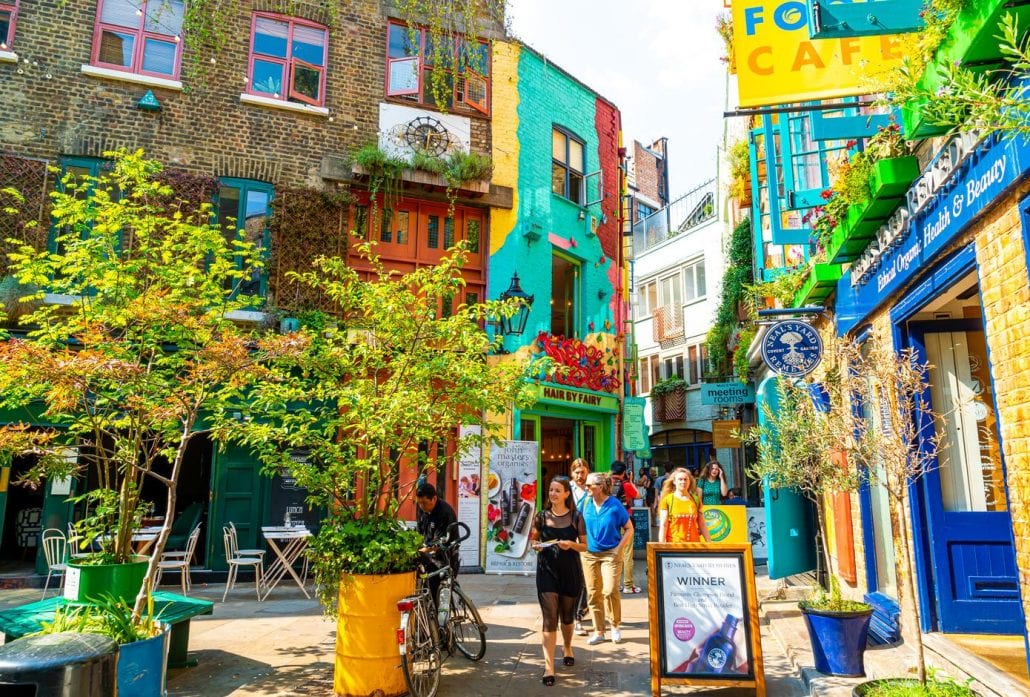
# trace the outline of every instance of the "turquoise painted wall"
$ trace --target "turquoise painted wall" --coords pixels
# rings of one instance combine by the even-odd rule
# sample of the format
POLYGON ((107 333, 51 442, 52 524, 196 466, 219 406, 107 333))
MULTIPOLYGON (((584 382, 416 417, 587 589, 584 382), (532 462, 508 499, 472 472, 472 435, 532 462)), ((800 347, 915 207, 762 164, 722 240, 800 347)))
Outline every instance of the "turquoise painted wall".
MULTIPOLYGON (((581 207, 551 191, 552 126, 560 126, 585 142, 585 173, 600 170, 596 114, 596 95, 533 52, 524 48, 518 54, 518 138, 519 146, 517 198, 517 222, 499 249, 490 258, 488 297, 495 298, 509 286, 513 271, 518 271, 524 290, 536 298, 524 335, 506 338, 506 348, 511 351, 534 340, 538 332, 550 330, 551 262, 553 250, 559 249, 581 263, 578 338, 598 332, 612 333, 613 316, 611 305, 615 261, 604 256, 599 238, 590 232, 591 218, 601 219, 601 205, 581 207), (531 228, 540 232, 541 238, 529 243, 522 232, 531 228)), ((605 182, 607 189, 617 182, 605 182)))

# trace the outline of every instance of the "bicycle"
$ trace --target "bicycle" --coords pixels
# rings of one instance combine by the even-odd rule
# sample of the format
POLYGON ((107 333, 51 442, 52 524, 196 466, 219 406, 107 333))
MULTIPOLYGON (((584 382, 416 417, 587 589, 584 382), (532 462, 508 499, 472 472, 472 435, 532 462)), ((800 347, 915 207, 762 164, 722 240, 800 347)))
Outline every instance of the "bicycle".
POLYGON ((472 601, 460 587, 447 561, 451 551, 471 535, 468 525, 458 522, 449 526, 447 538, 455 537, 452 542, 438 544, 431 553, 443 563, 437 571, 419 573, 415 594, 398 601, 397 606, 401 616, 397 637, 405 681, 412 697, 434 697, 439 686, 444 650, 449 657, 456 649, 471 661, 478 661, 484 656, 486 647, 485 634, 487 628, 472 601), (441 578, 438 604, 434 604, 428 580, 435 577, 441 578), (464 536, 453 536, 454 526, 464 530, 464 536))

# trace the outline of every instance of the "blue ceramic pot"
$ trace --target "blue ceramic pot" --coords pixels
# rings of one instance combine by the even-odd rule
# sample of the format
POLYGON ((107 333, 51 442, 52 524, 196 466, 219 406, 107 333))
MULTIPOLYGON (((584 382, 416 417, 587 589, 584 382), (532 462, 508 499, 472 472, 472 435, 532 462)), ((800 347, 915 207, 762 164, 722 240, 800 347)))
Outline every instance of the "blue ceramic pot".
POLYGON ((166 697, 166 679, 170 629, 169 625, 162 625, 163 631, 155 637, 120 646, 117 664, 117 683, 119 695, 131 695, 135 697, 166 697))
POLYGON ((801 607, 810 638, 816 670, 824 674, 845 677, 864 677, 864 653, 867 643, 867 635, 873 609, 853 612, 834 612, 811 609, 801 607))

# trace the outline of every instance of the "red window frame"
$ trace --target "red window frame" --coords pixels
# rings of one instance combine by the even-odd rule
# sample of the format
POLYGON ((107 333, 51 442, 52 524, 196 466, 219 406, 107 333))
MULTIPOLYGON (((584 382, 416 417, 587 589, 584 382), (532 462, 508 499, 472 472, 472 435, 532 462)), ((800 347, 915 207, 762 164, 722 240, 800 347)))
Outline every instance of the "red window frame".
POLYGON ((246 94, 288 102, 292 99, 314 106, 321 107, 325 105, 329 34, 327 27, 318 23, 291 16, 267 12, 253 12, 252 17, 250 40, 248 50, 248 70, 246 88, 246 94), (254 43, 257 21, 262 18, 288 23, 286 58, 282 58, 255 53, 254 43), (323 50, 323 65, 319 66, 291 56, 293 42, 294 30, 297 25, 320 30, 324 33, 325 39, 323 50), (283 88, 277 97, 266 92, 257 91, 252 88, 254 69, 254 62, 256 58, 262 61, 283 65, 283 88), (315 100, 293 89, 294 69, 298 66, 318 71, 320 75, 319 90, 319 99, 315 100))
POLYGON ((10 11, 10 22, 7 34, 6 36, 0 36, 0 50, 4 50, 8 51, 12 50, 15 35, 15 31, 18 12, 19 0, 12 3, 6 2, 0 2, 0 11, 10 11))
POLYGON ((91 52, 90 65, 135 74, 177 80, 180 75, 182 54, 181 27, 180 34, 164 34, 145 30, 147 2, 159 2, 162 0, 137 0, 140 4, 138 9, 139 23, 135 29, 119 25, 109 24, 102 21, 104 3, 113 0, 98 0, 95 21, 93 41, 91 52), (104 29, 120 33, 132 33, 134 37, 133 55, 129 66, 107 63, 100 61, 101 40, 104 29), (146 71, 142 68, 147 38, 176 44, 173 72, 171 74, 146 71))
MULTIPOLYGON (((426 106, 435 106, 432 99, 423 99, 425 76, 431 69, 431 62, 425 59, 425 48, 429 29, 425 27, 418 27, 419 37, 418 56, 390 57, 390 49, 389 34, 392 27, 400 27, 403 31, 408 31, 408 24, 396 21, 388 21, 386 31, 384 96, 389 99, 426 106), (392 64, 402 62, 415 62, 417 66, 417 89, 399 89, 391 90, 390 79, 392 64)), ((487 62, 485 74, 481 74, 467 67, 455 78, 451 96, 453 109, 458 113, 478 112, 484 116, 490 116, 490 102, 492 87, 491 53, 487 49, 485 53, 487 62), (468 100, 468 86, 470 82, 476 84, 482 97, 475 100, 468 100), (456 108, 460 106, 468 109, 456 108)), ((463 37, 459 36, 453 39, 452 52, 457 56, 463 37)), ((489 48, 488 42, 480 40, 479 45, 489 48)))

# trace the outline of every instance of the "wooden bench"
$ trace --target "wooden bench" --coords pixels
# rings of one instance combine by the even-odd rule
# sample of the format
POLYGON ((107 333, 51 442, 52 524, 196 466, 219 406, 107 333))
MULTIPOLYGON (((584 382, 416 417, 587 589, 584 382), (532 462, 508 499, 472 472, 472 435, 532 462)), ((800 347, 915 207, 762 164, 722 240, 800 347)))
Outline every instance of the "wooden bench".
MULTIPOLYGON (((168 668, 178 668, 197 665, 197 660, 188 660, 188 650, 190 623, 191 617, 213 614, 213 602, 206 600, 196 599, 164 591, 157 591, 153 594, 154 600, 154 613, 158 619, 171 625, 170 644, 168 660, 168 668)), ((0 611, 0 631, 5 635, 5 641, 11 641, 42 629, 42 624, 53 620, 57 608, 68 603, 60 596, 0 611)))

